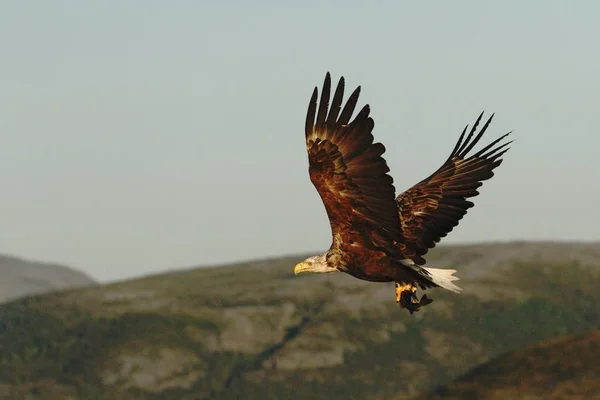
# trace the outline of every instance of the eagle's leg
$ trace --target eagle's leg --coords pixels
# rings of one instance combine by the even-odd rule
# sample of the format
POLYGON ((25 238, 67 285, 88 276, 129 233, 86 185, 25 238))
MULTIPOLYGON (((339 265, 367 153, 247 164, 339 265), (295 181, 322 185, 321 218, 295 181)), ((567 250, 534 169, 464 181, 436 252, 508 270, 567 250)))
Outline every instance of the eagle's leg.
POLYGON ((431 303, 433 301, 426 296, 428 295, 423 295, 420 300, 416 294, 417 288, 413 283, 404 284, 396 282, 395 284, 396 296, 396 301, 402 307, 400 308, 405 308, 412 314, 417 311, 422 307, 431 303))

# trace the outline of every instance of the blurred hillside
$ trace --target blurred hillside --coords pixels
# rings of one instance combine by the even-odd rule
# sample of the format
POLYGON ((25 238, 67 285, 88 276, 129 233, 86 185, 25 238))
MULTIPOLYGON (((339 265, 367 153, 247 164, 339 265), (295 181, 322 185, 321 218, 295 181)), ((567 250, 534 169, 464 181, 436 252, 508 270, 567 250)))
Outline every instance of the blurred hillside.
POLYGON ((472 399, 491 400, 514 399, 575 400, 591 400, 600 399, 600 329, 587 333, 553 339, 497 358, 475 369, 456 382, 428 397, 427 400, 455 400, 472 399))
POLYGON ((393 284, 366 283, 343 274, 293 276, 292 268, 304 255, 212 268, 200 268, 17 300, 0 307, 0 394, 12 398, 49 399, 286 399, 398 399, 446 385, 478 366, 500 355, 546 339, 600 328, 600 244, 511 243, 438 247, 427 259, 431 267, 457 267, 463 293, 459 295, 438 289, 426 292, 436 301, 412 316, 395 304, 393 284))
POLYGON ((0 303, 23 296, 44 293, 52 291, 74 287, 85 286, 95 284, 94 280, 85 274, 65 266, 54 264, 29 261, 14 257, 4 255, 0 255, 0 303))

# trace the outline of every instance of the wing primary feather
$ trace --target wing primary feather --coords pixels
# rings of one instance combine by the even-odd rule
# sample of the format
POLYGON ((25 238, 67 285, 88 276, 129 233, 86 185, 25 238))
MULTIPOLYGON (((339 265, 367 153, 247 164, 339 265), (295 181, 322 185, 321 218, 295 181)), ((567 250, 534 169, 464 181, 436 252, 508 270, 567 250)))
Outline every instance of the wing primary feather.
POLYGON ((315 87, 310 101, 307 113, 306 121, 305 126, 305 134, 307 138, 311 133, 312 134, 317 104, 318 90, 319 88, 315 87))
MULTIPOLYGON (((511 148, 507 148, 502 151, 498 153, 491 157, 490 156, 490 160, 497 162, 501 162, 503 160, 497 160, 501 157, 511 148)), ((496 166, 499 165, 498 163, 496 166)))
MULTIPOLYGON (((473 157, 478 157, 485 158, 488 156, 483 154, 487 152, 487 151, 497 144, 502 140, 512 133, 512 131, 503 135, 492 142, 483 148, 473 155, 473 157)), ((512 141, 502 144, 505 145, 512 143, 512 141)))
POLYGON ((329 101, 331 88, 331 77, 329 72, 327 72, 323 85, 316 122, 316 129, 321 131, 324 127, 327 115, 329 105, 329 101))
POLYGON ((360 93, 362 87, 358 86, 348 99, 346 103, 338 120, 338 125, 347 125, 353 113, 358 100, 360 93))
POLYGON ((447 163, 449 161, 456 155, 457 151, 461 145, 464 138, 464 136, 468 128, 468 124, 463 130, 454 148, 448 158, 443 165, 447 163))
MULTIPOLYGON (((473 155, 473 157, 484 157, 483 154, 495 145, 512 133, 512 131, 511 131, 494 140, 494 141, 490 143, 486 146, 473 155)), ((512 141, 511 141, 507 143, 512 143, 512 141)))
MULTIPOLYGON (((370 107, 367 103, 359 112, 356 117, 355 120, 358 121, 365 119, 369 116, 370 112, 370 107)), ((368 129, 372 130, 372 126, 368 129)))
POLYGON ((482 112, 479 116, 474 124, 471 129, 466 139, 459 150, 458 149, 457 155, 460 154, 464 154, 463 150, 469 145, 470 141, 478 126, 483 116, 484 112, 482 112))
POLYGON ((481 157, 487 159, 492 159, 499 151, 504 150, 508 150, 507 146, 508 146, 513 142, 511 141, 508 142, 503 144, 489 151, 481 157))
POLYGON ((490 124, 494 116, 494 114, 492 114, 475 138, 474 138, 461 155, 464 157, 465 156, 469 153, 478 142, 486 131, 490 124))
POLYGON ((344 92, 345 82, 342 76, 339 81, 331 104, 329 114, 326 123, 329 130, 333 130, 337 121, 337 119, 341 109, 341 105, 343 100, 343 96, 344 92))

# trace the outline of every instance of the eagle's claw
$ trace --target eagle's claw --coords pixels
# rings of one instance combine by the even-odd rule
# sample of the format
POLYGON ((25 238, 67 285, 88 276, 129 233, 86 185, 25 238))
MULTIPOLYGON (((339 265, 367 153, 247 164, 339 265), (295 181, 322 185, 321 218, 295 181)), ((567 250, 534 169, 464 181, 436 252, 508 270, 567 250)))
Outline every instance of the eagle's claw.
POLYGON ((412 314, 417 311, 421 308, 429 304, 434 300, 428 298, 425 293, 420 300, 416 294, 417 289, 413 284, 409 284, 402 286, 396 283, 396 300, 402 308, 405 308, 412 314))

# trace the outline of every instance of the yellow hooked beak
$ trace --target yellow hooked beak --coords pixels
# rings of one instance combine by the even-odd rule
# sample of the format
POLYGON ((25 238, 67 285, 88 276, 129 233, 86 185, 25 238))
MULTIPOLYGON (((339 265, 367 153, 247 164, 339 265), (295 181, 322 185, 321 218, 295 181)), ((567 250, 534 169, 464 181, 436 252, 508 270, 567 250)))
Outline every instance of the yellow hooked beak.
POLYGON ((300 273, 304 272, 310 268, 310 264, 303 262, 301 262, 297 264, 294 269, 294 274, 296 275, 300 273))

